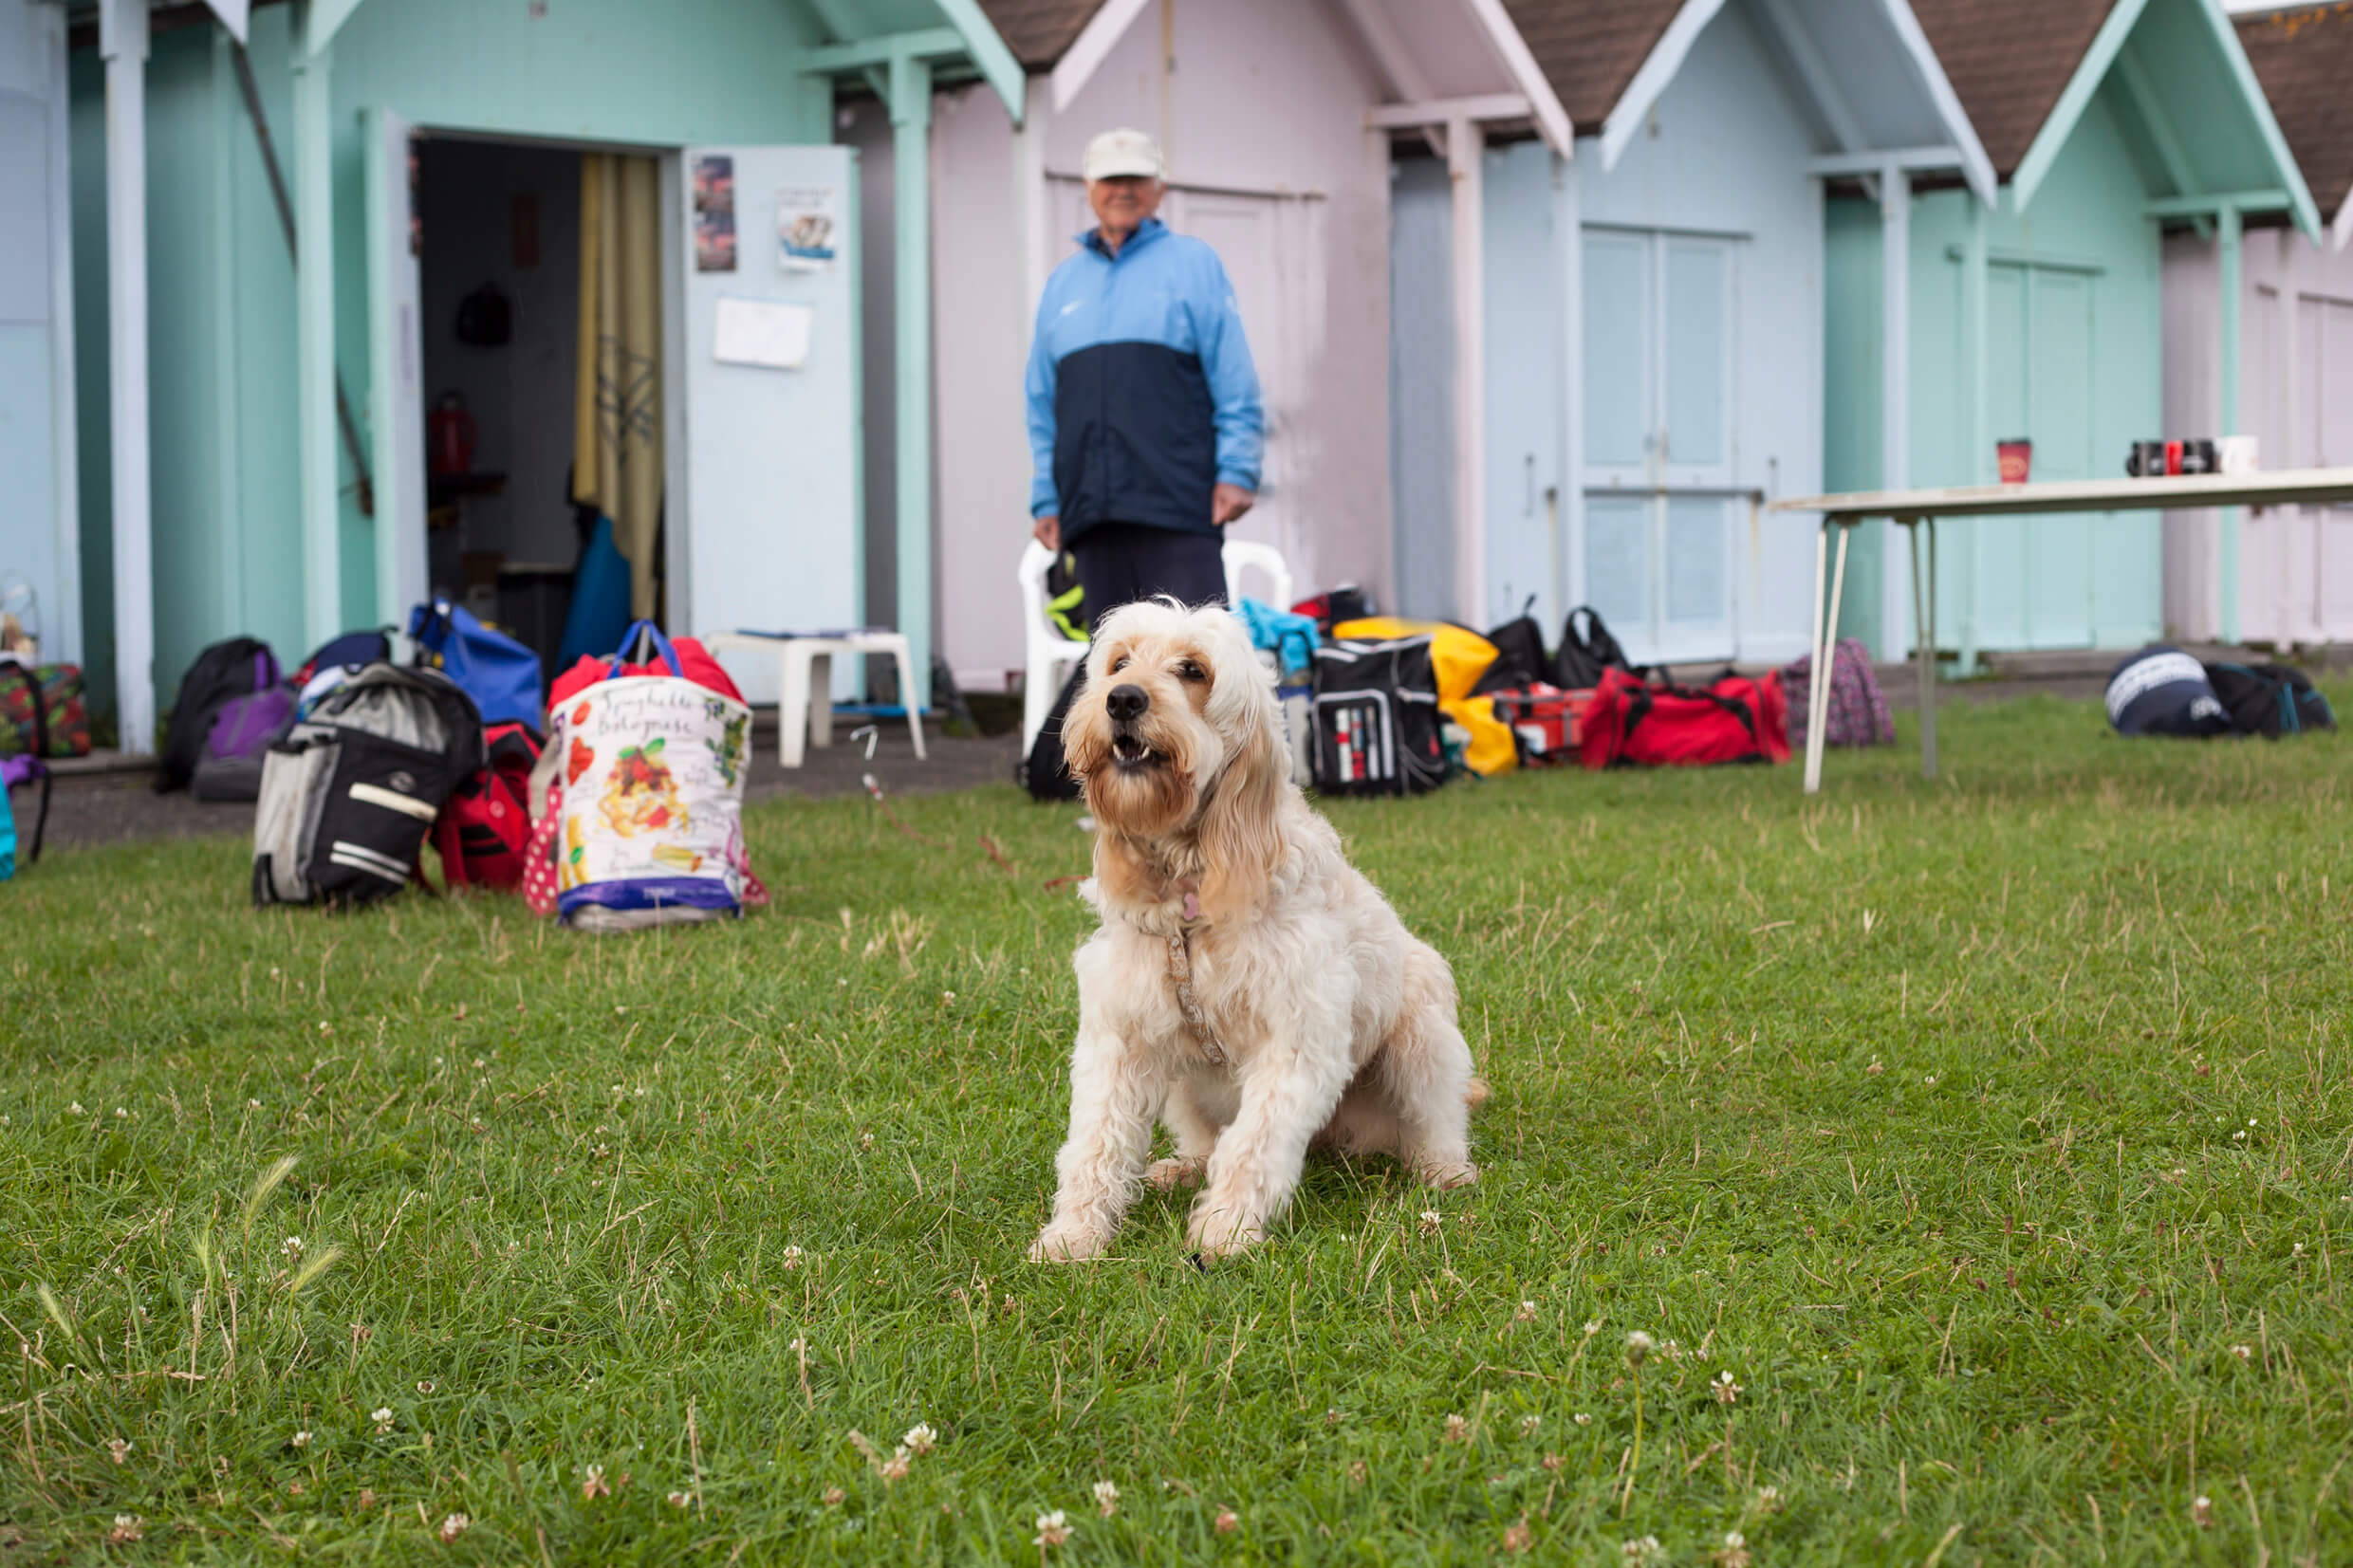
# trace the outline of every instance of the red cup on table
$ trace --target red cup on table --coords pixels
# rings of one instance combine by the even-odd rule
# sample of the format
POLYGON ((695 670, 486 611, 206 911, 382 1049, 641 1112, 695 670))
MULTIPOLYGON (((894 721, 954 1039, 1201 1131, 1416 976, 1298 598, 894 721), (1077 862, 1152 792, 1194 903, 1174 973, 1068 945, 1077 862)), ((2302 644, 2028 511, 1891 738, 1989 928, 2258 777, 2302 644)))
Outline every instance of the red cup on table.
POLYGON ((2029 478, 2032 443, 2028 437, 1997 441, 1997 470, 2001 483, 2010 485, 2026 484, 2029 478))

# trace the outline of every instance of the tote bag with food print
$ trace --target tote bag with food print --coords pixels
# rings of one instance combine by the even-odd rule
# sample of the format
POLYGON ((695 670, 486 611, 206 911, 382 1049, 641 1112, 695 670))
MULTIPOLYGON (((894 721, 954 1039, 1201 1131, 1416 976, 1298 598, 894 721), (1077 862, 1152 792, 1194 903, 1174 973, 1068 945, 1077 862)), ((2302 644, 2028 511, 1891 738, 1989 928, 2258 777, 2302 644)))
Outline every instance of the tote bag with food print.
POLYGON ((568 925, 608 930, 739 914, 745 897, 741 804, 750 747, 750 712, 745 703, 684 677, 676 650, 650 623, 639 623, 622 641, 625 650, 643 633, 671 674, 621 674, 622 660, 612 661, 610 677, 563 698, 550 715, 549 755, 556 759, 563 790, 552 799, 558 919, 568 925))

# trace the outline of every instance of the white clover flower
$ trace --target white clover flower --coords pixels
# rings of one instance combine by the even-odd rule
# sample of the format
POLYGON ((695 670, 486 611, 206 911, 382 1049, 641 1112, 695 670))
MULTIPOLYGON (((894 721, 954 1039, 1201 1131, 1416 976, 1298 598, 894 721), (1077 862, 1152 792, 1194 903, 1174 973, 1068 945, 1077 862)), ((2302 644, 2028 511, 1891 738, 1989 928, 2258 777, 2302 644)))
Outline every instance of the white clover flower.
POLYGON ((1625 1337, 1624 1347, 1625 1356, 1629 1366, 1640 1368, 1657 1346, 1657 1341, 1646 1332, 1635 1329, 1625 1337))
POLYGON ((1108 1519, 1115 1515, 1121 1493, 1115 1483, 1107 1479, 1096 1482, 1092 1488, 1092 1494, 1102 1517, 1108 1519))
POLYGON ((1038 1515, 1035 1523, 1038 1533, 1032 1542, 1041 1547, 1056 1547, 1067 1541, 1073 1532, 1061 1509, 1038 1515))
POLYGON ((928 1455, 934 1450, 937 1441, 937 1432, 927 1423, 918 1423, 908 1430, 902 1438, 903 1445, 913 1453, 918 1456, 928 1455))
POLYGON ((470 1517, 462 1513, 453 1513, 446 1517, 436 1532, 440 1540, 445 1543, 454 1542, 471 1527, 470 1517))

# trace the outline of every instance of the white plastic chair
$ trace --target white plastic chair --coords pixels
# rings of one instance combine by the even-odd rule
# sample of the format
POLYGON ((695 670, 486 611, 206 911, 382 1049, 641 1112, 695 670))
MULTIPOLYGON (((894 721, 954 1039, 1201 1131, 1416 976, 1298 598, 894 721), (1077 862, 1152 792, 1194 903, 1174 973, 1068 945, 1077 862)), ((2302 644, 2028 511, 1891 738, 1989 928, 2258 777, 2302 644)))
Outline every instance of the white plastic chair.
POLYGON ((1045 581, 1054 560, 1053 554, 1033 539, 1025 546, 1017 572, 1026 636, 1022 748, 1026 757, 1068 676, 1069 669, 1084 660, 1089 644, 1065 636, 1047 616, 1045 581))
MULTIPOLYGON (((1073 666, 1084 660, 1088 643, 1067 637, 1047 617, 1045 579, 1052 564, 1053 554, 1033 539, 1026 545, 1017 570, 1026 638, 1022 745, 1025 755, 1040 731, 1073 666)), ((1293 601, 1292 576, 1283 557, 1272 545, 1253 542, 1231 541, 1223 544, 1222 556, 1229 602, 1239 601, 1243 573, 1255 570, 1267 580, 1269 592, 1266 601, 1286 611, 1293 601)))

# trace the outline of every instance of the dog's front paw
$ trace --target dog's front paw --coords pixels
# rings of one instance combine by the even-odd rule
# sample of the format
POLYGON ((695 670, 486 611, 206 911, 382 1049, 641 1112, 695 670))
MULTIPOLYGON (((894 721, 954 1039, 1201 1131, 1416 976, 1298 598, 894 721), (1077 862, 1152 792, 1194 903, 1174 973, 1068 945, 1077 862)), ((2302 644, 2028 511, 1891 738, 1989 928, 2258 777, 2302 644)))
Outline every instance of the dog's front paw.
POLYGON ((1164 1191, 1198 1186, 1205 1178, 1208 1161, 1202 1157, 1170 1157, 1154 1161, 1145 1171, 1145 1179, 1155 1189, 1164 1191))
POLYGON ((1083 1227, 1048 1225, 1028 1249, 1027 1256, 1029 1263, 1054 1263, 1085 1261, 1101 1256, 1107 1247, 1108 1238, 1083 1227))
POLYGON ((1237 1256, 1264 1242, 1268 1236, 1264 1227, 1237 1223, 1227 1215, 1215 1212, 1195 1212, 1188 1227, 1188 1243, 1197 1255, 1211 1261, 1237 1256))
POLYGON ((1474 1185, 1479 1177, 1478 1168, 1469 1160, 1449 1161, 1425 1159, 1416 1163, 1415 1173, 1427 1187, 1443 1190, 1474 1185))

